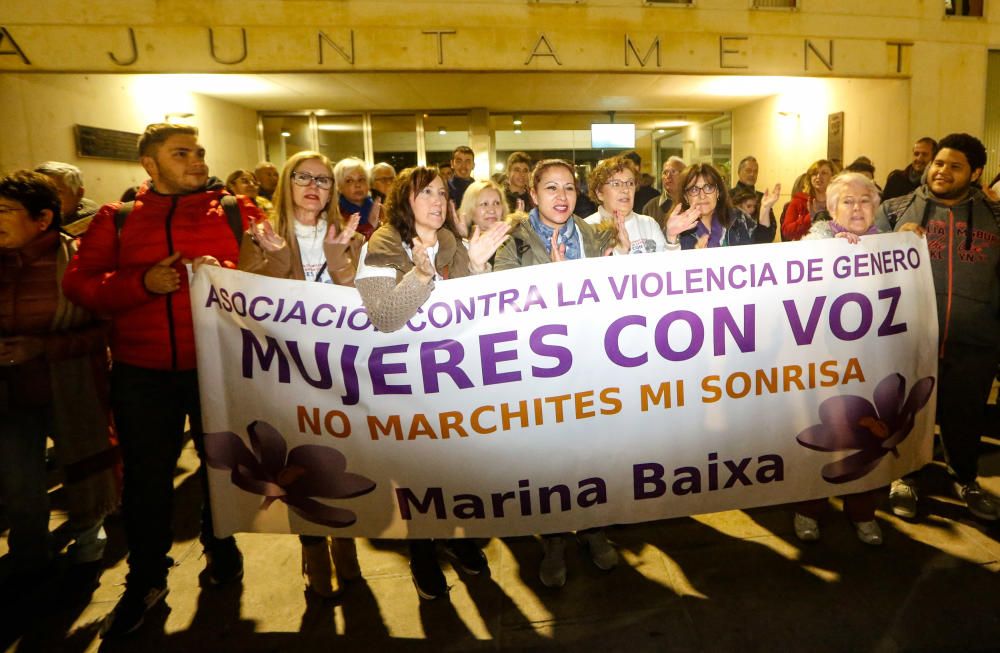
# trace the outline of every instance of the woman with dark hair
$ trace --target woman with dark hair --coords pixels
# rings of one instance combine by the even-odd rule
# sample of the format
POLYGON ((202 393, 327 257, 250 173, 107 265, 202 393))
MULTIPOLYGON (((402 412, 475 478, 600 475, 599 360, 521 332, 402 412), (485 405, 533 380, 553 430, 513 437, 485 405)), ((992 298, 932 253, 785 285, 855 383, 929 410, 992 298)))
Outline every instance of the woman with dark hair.
POLYGON ((69 549, 72 561, 83 563, 100 561, 106 541, 102 519, 117 506, 117 485, 113 470, 116 459, 110 438, 106 336, 108 326, 68 301, 61 292, 61 277, 76 249, 76 240, 60 232, 60 197, 47 175, 21 170, 0 179, 0 493, 10 527, 9 545, 16 575, 27 578, 43 570, 50 560, 49 515, 45 453, 47 436, 53 436, 57 458, 66 471, 65 491, 69 516, 68 529, 75 541, 69 549))
MULTIPOLYGON (((572 165, 558 158, 539 161, 533 170, 530 192, 535 205, 526 218, 515 224, 508 241, 497 253, 493 270, 498 271, 575 259, 600 257, 613 251, 620 255, 629 254, 631 245, 623 214, 614 221, 591 225, 575 215, 577 189, 572 165)), ((565 547, 568 533, 542 535, 543 558, 539 571, 540 580, 546 587, 562 587, 566 581, 565 547)), ((578 537, 586 547, 594 564, 604 571, 616 567, 619 560, 617 551, 601 527, 578 532, 578 537)))
MULTIPOLYGON (((344 225, 333 201, 333 173, 329 159, 318 152, 305 151, 294 154, 284 165, 274 196, 276 207, 276 228, 267 220, 252 224, 241 244, 239 269, 267 276, 349 286, 353 285, 355 269, 364 238, 355 232, 360 216, 356 214, 344 225)), ((341 580, 348 581, 361 577, 355 542, 352 538, 330 538, 323 536, 301 535, 302 555, 302 571, 307 589, 323 597, 333 597, 339 592, 341 580)))
POLYGON ((782 241, 799 240, 808 232, 814 222, 831 219, 826 204, 826 190, 831 180, 839 171, 838 166, 829 160, 822 159, 814 162, 803 176, 803 191, 794 193, 784 212, 781 222, 782 241))
POLYGON ((242 195, 247 197, 253 201, 257 206, 269 219, 273 219, 273 214, 274 208, 272 203, 266 198, 259 194, 260 185, 252 170, 244 169, 237 169, 226 178, 226 188, 232 195, 242 195))
POLYGON ((681 181, 682 195, 681 203, 671 213, 671 222, 677 216, 696 214, 694 226, 688 228, 676 237, 669 228, 666 235, 669 246, 679 242, 682 249, 743 245, 772 242, 776 228, 770 221, 770 212, 780 193, 780 184, 771 189, 766 189, 761 200, 760 213, 761 223, 731 205, 728 191, 719 172, 710 164, 694 164, 685 171, 681 181))
MULTIPOLYGON (((489 269, 488 262, 505 239, 510 228, 506 222, 498 221, 485 233, 474 227, 467 248, 445 224, 448 214, 448 192, 437 168, 418 166, 401 171, 390 189, 385 210, 387 217, 363 247, 355 282, 371 322, 381 332, 400 330, 429 298, 437 282, 484 272, 489 269)), ((421 598, 431 600, 447 594, 448 586, 439 565, 434 540, 410 540, 410 566, 414 584, 421 598)), ((477 574, 489 568, 486 558, 478 546, 466 539, 447 540, 445 549, 466 573, 477 574)))

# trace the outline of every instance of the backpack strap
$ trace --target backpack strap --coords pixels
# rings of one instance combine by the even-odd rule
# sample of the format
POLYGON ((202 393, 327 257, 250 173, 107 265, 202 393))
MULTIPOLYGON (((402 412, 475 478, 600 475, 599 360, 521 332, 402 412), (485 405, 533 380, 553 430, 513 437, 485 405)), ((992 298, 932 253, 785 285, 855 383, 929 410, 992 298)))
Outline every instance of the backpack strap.
POLYGON ((231 229, 238 244, 242 244, 242 241, 245 231, 243 227, 243 220, 236 196, 227 194, 221 198, 220 203, 225 212, 231 229))
POLYGON ((128 202, 125 202, 120 205, 115 214, 115 220, 116 234, 120 237, 125 221, 134 208, 135 204, 133 200, 128 202))

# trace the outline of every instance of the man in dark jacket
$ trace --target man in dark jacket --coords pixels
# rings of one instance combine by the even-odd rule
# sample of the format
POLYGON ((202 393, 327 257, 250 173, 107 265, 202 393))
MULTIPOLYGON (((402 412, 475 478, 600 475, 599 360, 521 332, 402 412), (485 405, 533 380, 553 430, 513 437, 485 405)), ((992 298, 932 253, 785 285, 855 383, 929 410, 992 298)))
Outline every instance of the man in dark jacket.
MULTIPOLYGON (((173 535, 171 530, 174 471, 182 447, 186 417, 198 454, 205 460, 188 274, 203 263, 235 267, 239 250, 235 228, 242 232, 249 218, 263 218, 251 201, 240 198, 241 225, 233 225, 220 201, 226 193, 220 180, 209 177, 204 148, 198 143, 196 129, 187 125, 149 124, 139 141, 140 162, 151 178, 138 191, 133 210, 122 218, 118 203, 102 206, 82 239, 80 250, 65 272, 63 287, 67 298, 96 313, 110 316, 112 323, 111 348, 113 360, 111 400, 121 445, 124 468, 123 511, 129 550, 129 571, 124 595, 106 620, 102 633, 107 638, 131 632, 142 624, 145 613, 165 596, 173 535)), ((198 474, 205 492, 201 538, 206 553, 208 580, 215 584, 239 580, 243 573, 242 556, 233 537, 215 538, 207 493, 207 478, 203 462, 198 474)))
POLYGON ((913 157, 911 164, 902 170, 894 170, 888 175, 883 192, 883 201, 909 194, 920 187, 923 174, 934 153, 938 148, 936 141, 929 137, 923 137, 914 144, 912 153, 913 157))
MULTIPOLYGON (((737 169, 737 183, 730 191, 731 196, 735 195, 738 190, 745 190, 754 194, 757 200, 756 209, 752 217, 759 222, 761 218, 759 214, 763 196, 763 192, 757 190, 755 186, 759 172, 759 164, 757 160, 754 156, 750 155, 743 158, 739 163, 737 169)), ((772 210, 769 219, 770 217, 770 224, 776 224, 776 220, 772 210)))
POLYGON ((663 164, 661 173, 662 191, 661 195, 650 200, 642 207, 641 214, 649 216, 656 220, 661 229, 665 231, 666 223, 673 206, 681 201, 681 190, 680 181, 686 165, 682 159, 676 156, 671 156, 663 164))
MULTIPOLYGON (((886 232, 894 222, 896 231, 913 230, 926 235, 938 304, 939 352, 937 417, 949 470, 956 482, 956 491, 973 515, 986 521, 1000 518, 997 499, 986 493, 977 483, 980 436, 985 432, 986 403, 1000 358, 1000 204, 989 200, 975 184, 983 173, 987 153, 981 141, 967 134, 952 134, 943 138, 928 168, 926 183, 910 194, 884 202, 876 215, 876 226, 886 232)), ((912 476, 894 482, 889 497, 895 514, 912 519, 917 514, 917 487, 912 476)))

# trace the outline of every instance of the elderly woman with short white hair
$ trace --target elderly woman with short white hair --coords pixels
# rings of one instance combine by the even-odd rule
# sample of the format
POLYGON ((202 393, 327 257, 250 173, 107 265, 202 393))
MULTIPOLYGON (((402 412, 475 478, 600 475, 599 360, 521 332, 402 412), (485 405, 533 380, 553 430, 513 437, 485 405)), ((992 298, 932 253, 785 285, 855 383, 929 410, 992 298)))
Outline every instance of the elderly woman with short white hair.
POLYGON ((852 243, 857 243, 860 236, 880 233, 874 225, 875 213, 881 201, 881 196, 874 182, 865 175, 855 172, 846 172, 838 175, 831 181, 826 190, 827 206, 832 219, 814 223, 802 240, 836 237, 845 238, 852 243))
POLYGON ((369 192, 368 170, 365 162, 357 158, 350 157, 341 160, 334 166, 333 173, 339 197, 338 206, 342 220, 346 223, 354 213, 359 213, 361 218, 356 231, 364 236, 366 241, 378 226, 380 202, 376 203, 371 196, 369 192))
MULTIPOLYGON (((802 240, 830 238, 842 238, 856 245, 862 236, 878 234, 878 229, 874 225, 875 212, 880 203, 880 195, 873 181, 864 175, 854 172, 840 173, 829 184, 826 190, 827 207, 831 215, 831 220, 815 222, 802 240)), ((854 526, 859 540, 865 544, 876 546, 882 544, 883 539, 880 527, 875 520, 875 511, 880 489, 842 496, 844 511, 854 526)), ((814 541, 820 538, 818 517, 826 510, 827 499, 799 502, 794 506, 795 512, 793 523, 795 534, 801 541, 814 541)))

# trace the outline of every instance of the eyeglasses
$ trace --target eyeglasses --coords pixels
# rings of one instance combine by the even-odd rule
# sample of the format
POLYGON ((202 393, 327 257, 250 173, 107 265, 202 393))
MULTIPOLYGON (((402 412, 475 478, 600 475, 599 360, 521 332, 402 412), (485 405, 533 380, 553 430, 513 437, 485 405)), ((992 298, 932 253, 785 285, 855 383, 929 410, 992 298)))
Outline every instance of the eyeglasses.
POLYGON ((692 186, 685 189, 685 193, 690 197, 695 197, 703 195, 712 195, 716 193, 717 187, 713 184, 706 184, 702 186, 692 186))
POLYGON ((847 208, 853 211, 855 207, 860 207, 862 210, 873 206, 873 202, 872 198, 866 196, 859 199, 847 198, 841 200, 841 204, 847 208))
POLYGON ((610 187, 615 189, 624 188, 633 188, 636 186, 636 182, 633 180, 624 180, 626 181, 612 179, 605 184, 610 187))
POLYGON ((17 213, 23 211, 27 212, 27 209, 23 208, 3 206, 0 206, 0 216, 5 216, 11 214, 17 213))
POLYGON ((327 190, 331 188, 334 180, 328 176, 313 176, 311 173, 295 171, 290 176, 293 183, 299 186, 305 187, 314 182, 319 189, 327 190))
POLYGON ((251 185, 255 186, 260 184, 255 178, 249 177, 241 177, 236 180, 237 181, 244 184, 251 185))
POLYGON ((372 181, 379 183, 392 183, 396 178, 392 176, 376 176, 372 181))

